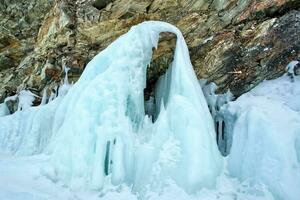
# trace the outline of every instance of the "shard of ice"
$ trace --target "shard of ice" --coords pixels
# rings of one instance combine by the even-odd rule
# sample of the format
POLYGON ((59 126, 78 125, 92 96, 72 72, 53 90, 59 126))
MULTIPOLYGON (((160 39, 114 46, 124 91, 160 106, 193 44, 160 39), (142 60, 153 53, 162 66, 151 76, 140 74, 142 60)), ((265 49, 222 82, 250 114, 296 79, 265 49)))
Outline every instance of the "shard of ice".
POLYGON ((96 56, 87 66, 77 83, 73 85, 65 96, 60 96, 46 105, 30 108, 0 119, 0 148, 23 154, 33 154, 45 151, 51 155, 51 160, 48 167, 43 170, 45 174, 53 180, 62 182, 72 188, 83 188, 99 190, 108 184, 119 185, 124 183, 132 186, 134 191, 141 193, 150 187, 154 188, 162 185, 165 181, 172 180, 189 192, 193 192, 203 187, 213 187, 222 167, 222 159, 217 148, 213 121, 190 61, 188 49, 181 32, 175 27, 167 23, 149 21, 133 27, 125 34, 96 56), (153 47, 157 47, 160 32, 171 32, 177 35, 176 48, 172 65, 164 76, 160 80, 157 87, 155 100, 156 108, 156 121, 152 122, 145 113, 143 91, 146 86, 146 70, 151 60, 153 47))

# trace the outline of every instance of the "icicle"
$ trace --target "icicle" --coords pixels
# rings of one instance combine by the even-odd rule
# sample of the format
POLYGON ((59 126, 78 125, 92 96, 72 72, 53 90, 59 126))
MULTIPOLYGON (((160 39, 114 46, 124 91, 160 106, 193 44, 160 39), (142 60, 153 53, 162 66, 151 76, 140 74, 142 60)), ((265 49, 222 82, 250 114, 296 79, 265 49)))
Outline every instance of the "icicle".
POLYGON ((40 106, 41 105, 46 105, 47 103, 47 88, 48 87, 44 88, 42 98, 40 106))
POLYGON ((215 92, 217 89, 217 85, 214 83, 209 83, 208 85, 206 80, 202 79, 203 80, 199 80, 199 84, 200 84, 203 90, 204 95, 207 101, 209 109, 215 122, 216 135, 216 139, 219 149, 223 156, 224 156, 228 155, 231 145, 231 138, 232 128, 234 121, 234 117, 228 114, 229 113, 224 114, 225 110, 224 106, 226 107, 227 104, 235 98, 229 89, 225 94, 216 94, 215 92))
POLYGON ((64 80, 64 85, 69 85, 68 74, 68 73, 70 69, 66 64, 66 60, 64 59, 63 58, 62 64, 65 75, 64 80))
POLYGON ((72 86, 69 82, 68 77, 68 73, 70 69, 71 68, 67 67, 66 63, 66 59, 64 57, 62 60, 62 65, 65 75, 64 79, 60 86, 58 90, 58 96, 65 96, 68 92, 71 86, 72 86))

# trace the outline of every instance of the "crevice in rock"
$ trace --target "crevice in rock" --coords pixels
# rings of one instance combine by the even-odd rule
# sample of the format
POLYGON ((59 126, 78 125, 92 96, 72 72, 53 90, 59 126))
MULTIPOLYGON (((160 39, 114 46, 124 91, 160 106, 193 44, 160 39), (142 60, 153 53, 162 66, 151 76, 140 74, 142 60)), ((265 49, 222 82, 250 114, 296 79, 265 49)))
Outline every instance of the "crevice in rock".
POLYGON ((93 4, 92 5, 99 10, 101 10, 105 8, 109 3, 113 2, 113 0, 94 0, 93 4))

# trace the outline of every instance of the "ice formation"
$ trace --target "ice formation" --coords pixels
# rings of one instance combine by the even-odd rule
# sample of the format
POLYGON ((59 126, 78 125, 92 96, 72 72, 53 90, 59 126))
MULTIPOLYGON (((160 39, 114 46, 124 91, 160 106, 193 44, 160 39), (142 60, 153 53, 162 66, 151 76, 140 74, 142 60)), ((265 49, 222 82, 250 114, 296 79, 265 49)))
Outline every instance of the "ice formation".
MULTIPOLYGON (((228 169, 231 176, 236 177, 242 182, 246 181, 252 184, 264 184, 272 194, 275 199, 284 199, 295 200, 299 198, 300 178, 300 84, 300 80, 298 76, 294 76, 294 67, 299 62, 293 61, 288 64, 287 69, 288 73, 278 79, 269 81, 265 81, 249 92, 241 96, 235 101, 229 101, 232 99, 230 94, 223 94, 219 95, 215 94, 217 86, 213 83, 207 84, 202 79, 200 82, 210 110, 216 123, 216 130, 219 148, 223 155, 227 155, 228 169), (293 72, 293 79, 289 78, 293 72), (225 139, 223 140, 223 134, 225 139)), ((257 193, 253 191, 253 194, 257 193)))
POLYGON ((68 91, 71 86, 66 78, 58 90, 57 95, 54 92, 47 100, 47 88, 43 91, 43 95, 40 106, 36 107, 31 107, 35 98, 41 98, 27 90, 22 90, 16 95, 6 98, 3 104, 0 104, 0 116, 4 117, 0 119, 0 153, 13 153, 17 155, 32 155, 41 153, 45 151, 52 137, 52 131, 54 116, 58 105, 63 97, 68 91), (5 103, 9 101, 18 101, 18 110, 11 115, 5 103), (46 104, 48 99, 48 104, 46 104))
POLYGON ((216 140, 220 151, 224 156, 228 155, 231 147, 232 139, 232 135, 233 123, 232 115, 229 115, 228 112, 224 114, 223 106, 224 106, 228 103, 234 99, 234 97, 232 93, 228 90, 226 93, 222 94, 216 94, 217 86, 214 82, 208 84, 206 81, 201 79, 199 82, 202 88, 205 98, 206 98, 209 109, 214 120, 216 133, 216 140))
POLYGON ((287 72, 294 75, 294 73, 296 65, 300 64, 298 63, 300 62, 295 60, 293 61, 292 61, 287 65, 286 70, 287 72))
POLYGON ((33 102, 37 96, 28 90, 23 90, 18 93, 18 111, 27 109, 33 105, 33 102))
POLYGON ((160 152, 164 144, 172 138, 177 141, 180 149, 180 158, 175 158, 177 162, 171 165, 165 163, 160 166, 160 181, 171 178, 188 191, 193 192, 204 186, 212 187, 222 167, 222 160, 215 143, 215 135, 213 122, 208 110, 206 103, 190 62, 187 46, 179 30, 170 24, 159 22, 146 22, 132 28, 129 32, 121 37, 99 54, 87 65, 86 69, 78 81, 62 101, 56 113, 53 129, 55 136, 50 149, 53 149, 52 169, 48 171, 50 177, 58 179, 74 188, 85 186, 95 189, 101 189, 107 181, 115 185, 125 183, 132 184, 135 191, 143 191, 147 185, 154 184, 151 174, 153 167, 158 160, 160 152), (177 36, 177 41, 173 64, 158 85, 156 103, 158 116, 154 124, 145 114, 144 107, 143 91, 146 85, 146 69, 152 58, 152 48, 157 46, 160 32, 174 32, 177 36))
POLYGON ((1 131, 0 140, 2 150, 15 152, 19 154, 33 154, 47 151, 51 156, 50 166, 43 168, 43 173, 53 180, 58 181, 72 188, 84 188, 98 190, 109 184, 115 185, 126 184, 132 186, 133 190, 141 195, 150 187, 154 189, 161 186, 170 180, 174 181, 188 192, 194 192, 203 187, 215 187, 216 178, 221 172, 223 160, 217 148, 213 121, 190 61, 187 47, 181 32, 175 27, 165 22, 145 22, 132 28, 129 32, 122 36, 94 58, 88 65, 78 81, 67 93, 60 87, 62 94, 46 105, 26 109, 15 113, 0 120, 1 131), (145 114, 143 91, 146 85, 146 70, 151 60, 153 47, 157 47, 160 32, 173 32, 177 37, 176 49, 172 65, 165 75, 159 81, 153 106, 155 106, 155 123, 145 114))
POLYGON ((284 199, 295 200, 299 199, 300 193, 300 150, 299 146, 300 130, 300 80, 298 76, 293 83, 286 75, 276 80, 265 81, 256 88, 240 97, 237 101, 229 103, 224 109, 225 116, 234 117, 231 121, 234 125, 232 134, 233 134, 231 151, 228 157, 228 169, 231 175, 238 178, 242 181, 247 180, 256 183, 260 182, 266 185, 276 199, 284 199))
MULTIPOLYGON (((234 100, 230 92, 223 94, 215 94, 217 86, 200 81, 203 88, 203 93, 192 68, 186 44, 179 30, 172 25, 162 22, 145 22, 132 28, 129 32, 122 36, 94 58, 88 65, 77 83, 73 85, 68 82, 67 76, 68 68, 64 67, 66 74, 64 82, 52 92, 49 98, 45 89, 40 107, 30 107, 35 97, 26 90, 5 100, 19 100, 19 110, 10 115, 6 102, 0 105, 0 158, 3 153, 22 155, 46 154, 51 159, 29 157, 28 160, 36 160, 39 164, 43 162, 42 174, 56 183, 65 185, 77 191, 87 190, 97 191, 97 200, 100 192, 108 194, 104 199, 190 199, 257 199, 297 200, 300 195, 300 82, 299 76, 293 76, 293 81, 286 75, 276 80, 265 81, 251 91, 234 100), (157 84, 154 97, 145 102, 143 91, 146 86, 146 72, 152 56, 152 48, 157 46, 160 32, 171 32, 177 35, 177 40, 173 63, 157 84), (217 143, 222 154, 228 157, 222 158, 217 147, 217 143)), ((16 175, 24 174, 22 162, 31 174, 36 172, 27 161, 27 157, 18 159, 13 157, 11 162, 0 159, 0 187, 4 192, 4 198, 11 197, 11 188, 1 181, 7 178, 12 188, 16 189, 15 185, 14 168, 6 169, 2 166, 15 166, 17 162, 22 168, 16 175)), ((30 177, 19 183, 29 191, 26 180, 37 187, 37 183, 30 177)), ((45 186, 50 183, 44 181, 45 186)), ((0 199, 3 194, 0 190, 0 199)))
POLYGON ((42 153, 47 146, 50 140, 52 133, 52 125, 54 114, 56 107, 56 103, 51 103, 46 106, 30 107, 22 111, 18 111, 11 115, 0 118, 0 125, 1 129, 0 140, 0 147, 1 153, 13 153, 19 155, 31 155, 35 154, 42 153))

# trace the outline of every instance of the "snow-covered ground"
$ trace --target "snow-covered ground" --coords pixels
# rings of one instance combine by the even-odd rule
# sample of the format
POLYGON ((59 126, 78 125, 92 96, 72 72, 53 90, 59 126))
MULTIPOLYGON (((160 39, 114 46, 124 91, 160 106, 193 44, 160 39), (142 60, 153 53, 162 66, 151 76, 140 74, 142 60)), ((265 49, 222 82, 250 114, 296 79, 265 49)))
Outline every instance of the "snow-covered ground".
POLYGON ((21 156, 23 157, 4 155, 0 155, 0 199, 3 200, 83 200, 87 199, 92 200, 100 199, 107 200, 134 200, 137 198, 132 194, 130 193, 129 189, 124 186, 122 190, 114 188, 107 188, 106 191, 114 190, 114 192, 108 192, 103 198, 103 194, 99 192, 72 191, 62 184, 53 182, 49 179, 42 175, 42 170, 49 161, 49 157, 44 155, 32 156, 21 156))
MULTIPOLYGON (((101 192, 71 190, 59 183, 56 183, 45 177, 41 171, 48 161, 49 157, 43 155, 24 157, 1 155, 0 158, 0 199, 3 200, 60 200, 83 200, 87 199, 92 200, 136 200, 138 199, 127 186, 111 187, 106 188, 101 192)), ((273 200, 272 195, 269 193, 264 185, 258 184, 254 185, 248 182, 241 183, 237 180, 229 177, 227 173, 223 173, 218 179, 216 189, 203 189, 192 195, 188 195, 184 190, 172 183, 159 192, 149 192, 146 197, 151 200, 168 200, 172 199, 185 200, 214 200, 218 199, 223 200, 273 200)))

